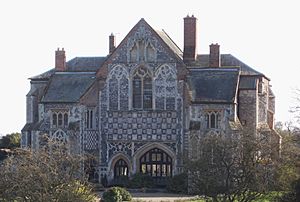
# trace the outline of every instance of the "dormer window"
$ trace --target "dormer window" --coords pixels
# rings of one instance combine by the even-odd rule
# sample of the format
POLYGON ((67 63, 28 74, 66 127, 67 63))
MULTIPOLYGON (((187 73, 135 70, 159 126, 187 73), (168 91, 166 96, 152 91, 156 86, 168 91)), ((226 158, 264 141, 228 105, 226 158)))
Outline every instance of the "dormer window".
POLYGON ((150 71, 147 68, 143 67, 139 67, 135 72, 133 76, 132 83, 132 105, 133 109, 152 109, 152 79, 150 71))

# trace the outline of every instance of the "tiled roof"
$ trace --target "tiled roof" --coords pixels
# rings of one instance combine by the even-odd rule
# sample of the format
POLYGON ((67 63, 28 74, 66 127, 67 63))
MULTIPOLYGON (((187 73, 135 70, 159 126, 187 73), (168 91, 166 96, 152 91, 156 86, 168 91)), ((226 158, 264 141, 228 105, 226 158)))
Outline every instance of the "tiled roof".
POLYGON ((56 72, 51 78, 44 96, 42 99, 42 102, 78 102, 82 95, 88 90, 95 80, 96 78, 94 73, 69 72, 56 72))
POLYGON ((38 122, 34 123, 26 123, 25 126, 20 130, 22 131, 26 131, 39 130, 39 128, 41 124, 41 122, 38 122))
MULTIPOLYGON (((104 61, 105 61, 106 57, 76 57, 70 60, 66 63, 67 67, 67 71, 65 72, 95 72, 100 68, 104 61)), ((54 68, 36 76, 31 77, 30 79, 33 80, 46 80, 48 79, 56 72, 54 68)))
MULTIPOLYGON (((241 75, 261 76, 265 76, 263 74, 255 70, 232 55, 230 54, 221 54, 221 67, 235 67, 237 66, 241 68, 241 75)), ((209 54, 199 54, 201 55, 197 55, 196 63, 191 66, 193 68, 205 68, 209 67, 209 54)))
POLYGON ((55 71, 54 67, 53 69, 51 69, 43 73, 36 76, 31 77, 30 79, 33 80, 42 80, 46 79, 46 80, 50 78, 55 72, 55 71))
POLYGON ((78 72, 78 71, 85 72, 95 72, 100 68, 104 61, 105 61, 106 57, 76 57, 67 62, 67 71, 78 72))
POLYGON ((189 87, 192 92, 192 101, 197 102, 212 102, 216 103, 229 102, 231 103, 235 101, 235 96, 238 82, 239 72, 238 68, 208 68, 204 69, 191 69, 190 73, 188 77, 188 81, 189 87))

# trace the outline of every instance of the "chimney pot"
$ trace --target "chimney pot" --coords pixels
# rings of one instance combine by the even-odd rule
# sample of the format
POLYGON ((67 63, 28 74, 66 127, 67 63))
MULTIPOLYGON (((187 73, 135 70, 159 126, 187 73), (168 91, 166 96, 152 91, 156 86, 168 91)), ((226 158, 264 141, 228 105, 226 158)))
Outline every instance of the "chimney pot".
POLYGON ((216 44, 211 44, 210 46, 209 63, 209 67, 220 67, 221 62, 220 51, 220 46, 217 42, 216 44))
POLYGON ((66 60, 65 51, 63 47, 62 50, 59 50, 59 47, 55 52, 55 70, 58 71, 66 71, 66 60))

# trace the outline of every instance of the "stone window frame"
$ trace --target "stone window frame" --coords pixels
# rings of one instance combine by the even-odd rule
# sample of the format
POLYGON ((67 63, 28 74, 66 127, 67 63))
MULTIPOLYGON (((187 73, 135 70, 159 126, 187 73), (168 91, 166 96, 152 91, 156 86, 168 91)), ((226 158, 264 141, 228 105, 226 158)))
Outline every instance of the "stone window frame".
POLYGON ((88 130, 92 130, 96 128, 96 107, 87 107, 86 111, 85 112, 85 128, 88 130))
POLYGON ((205 119, 205 128, 208 129, 220 129, 221 123, 221 110, 207 110, 209 111, 205 111, 204 115, 205 119))
POLYGON ((51 121, 50 119, 51 124, 51 128, 68 128, 69 124, 69 111, 64 109, 54 109, 56 110, 51 110, 51 121))
POLYGON ((131 108, 134 110, 152 110, 154 101, 153 100, 154 96, 153 95, 154 90, 153 79, 153 75, 149 68, 144 65, 140 65, 134 70, 132 75, 131 78, 131 99, 131 108), (134 84, 136 80, 140 80, 140 87, 139 85, 140 92, 135 92, 135 84, 134 84), (145 80, 146 81, 148 82, 146 84, 145 80), (139 102, 139 104, 135 103, 139 102), (144 93, 147 92, 147 94, 144 93))

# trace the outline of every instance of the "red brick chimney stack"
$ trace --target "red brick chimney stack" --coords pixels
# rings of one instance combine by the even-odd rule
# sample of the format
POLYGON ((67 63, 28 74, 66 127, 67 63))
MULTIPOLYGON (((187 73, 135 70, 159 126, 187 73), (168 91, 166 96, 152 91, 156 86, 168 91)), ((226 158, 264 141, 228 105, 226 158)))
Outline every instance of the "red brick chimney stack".
POLYGON ((114 50, 116 47, 116 42, 115 37, 112 32, 111 35, 109 37, 109 54, 111 54, 114 50))
POLYGON ((183 59, 186 63, 187 62, 195 61, 197 54, 197 18, 195 18, 193 14, 191 17, 188 14, 187 17, 184 18, 184 46, 183 59))
POLYGON ((61 51, 59 48, 55 51, 55 70, 58 71, 66 71, 66 57, 64 48, 63 47, 61 51))
POLYGON ((220 44, 219 46, 217 42, 216 44, 211 44, 210 46, 209 63, 209 67, 220 67, 221 63, 220 50, 220 44))

